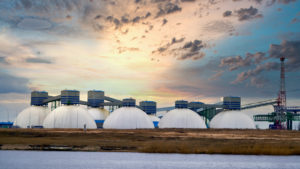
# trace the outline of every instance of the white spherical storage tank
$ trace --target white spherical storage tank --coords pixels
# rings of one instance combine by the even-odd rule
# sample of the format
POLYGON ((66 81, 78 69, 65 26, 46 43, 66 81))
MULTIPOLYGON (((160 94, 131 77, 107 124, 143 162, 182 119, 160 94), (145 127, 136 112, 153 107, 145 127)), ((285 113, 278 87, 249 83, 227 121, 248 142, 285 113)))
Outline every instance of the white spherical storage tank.
POLYGON ((108 129, 137 129, 142 128, 140 129, 154 128, 153 122, 152 121, 148 115, 143 111, 135 107, 122 107, 118 109, 117 109, 108 116, 103 125, 103 128, 108 129))
POLYGON ((17 126, 21 128, 26 128, 31 127, 42 126, 45 118, 49 112, 49 110, 47 107, 41 106, 30 106, 19 113, 14 123, 14 126, 17 126))
POLYGON ((86 125, 86 128, 96 129, 97 127, 95 122, 93 118, 88 112, 86 108, 74 105, 67 106, 65 105, 60 107, 59 107, 54 110, 50 113, 49 113, 45 119, 43 124, 44 128, 84 128, 84 125, 86 125))
POLYGON ((218 114, 211 120, 210 125, 211 128, 222 128, 239 129, 255 129, 255 124, 252 118, 245 114, 241 112, 237 111, 225 111, 227 112, 222 112, 218 114))
POLYGON ((205 123, 203 119, 195 112, 191 110, 186 108, 181 108, 183 109, 175 109, 170 111, 165 115, 163 117, 160 121, 159 124, 159 128, 207 128, 205 123))

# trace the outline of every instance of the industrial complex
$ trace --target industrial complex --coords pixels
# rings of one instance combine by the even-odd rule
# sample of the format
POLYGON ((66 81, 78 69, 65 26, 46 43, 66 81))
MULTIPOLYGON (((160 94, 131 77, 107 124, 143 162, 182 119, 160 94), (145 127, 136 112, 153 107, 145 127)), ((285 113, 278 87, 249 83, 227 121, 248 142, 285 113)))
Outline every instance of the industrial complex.
POLYGON ((63 90, 60 95, 50 97, 46 91, 35 91, 31 92, 31 106, 20 112, 14 122, 0 122, 0 127, 5 128, 89 128, 94 129, 98 128, 111 129, 130 129, 173 128, 225 128, 248 129, 256 129, 254 121, 261 121, 272 122, 269 129, 292 129, 292 125, 293 121, 300 121, 300 106, 286 107, 285 77, 284 56, 281 59, 281 75, 280 90, 277 98, 249 104, 241 105, 241 97, 228 96, 222 97, 221 102, 214 104, 207 104, 195 101, 191 102, 183 100, 177 100, 173 107, 169 107, 157 108, 157 103, 154 101, 142 101, 136 106, 136 100, 132 98, 128 98, 121 100, 107 96, 104 91, 98 90, 92 90, 88 91, 87 101, 80 100, 80 92, 76 90, 63 90), (268 114, 255 115, 253 118, 243 113, 243 110, 264 106, 273 105, 275 111, 268 114))

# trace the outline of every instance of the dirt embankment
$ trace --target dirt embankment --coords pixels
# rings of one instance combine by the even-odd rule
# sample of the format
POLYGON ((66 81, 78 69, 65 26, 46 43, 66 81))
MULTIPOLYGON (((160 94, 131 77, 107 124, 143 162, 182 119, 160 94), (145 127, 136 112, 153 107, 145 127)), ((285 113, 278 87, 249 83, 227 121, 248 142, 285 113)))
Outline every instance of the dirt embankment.
POLYGON ((75 129, 0 129, 0 149, 5 150, 28 150, 83 151, 114 151, 160 153, 195 153, 218 154, 253 154, 276 155, 300 155, 300 131, 253 130, 221 130, 207 129, 203 130, 199 129, 161 129, 139 130, 89 130, 85 132, 75 129))

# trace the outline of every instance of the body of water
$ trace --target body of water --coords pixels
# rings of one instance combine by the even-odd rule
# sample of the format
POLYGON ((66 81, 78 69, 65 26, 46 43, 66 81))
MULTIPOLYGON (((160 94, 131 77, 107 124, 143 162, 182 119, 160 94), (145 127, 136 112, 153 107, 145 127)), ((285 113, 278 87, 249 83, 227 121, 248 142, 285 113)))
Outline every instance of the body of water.
POLYGON ((300 156, 264 156, 242 155, 220 155, 176 154, 157 154, 135 153, 109 152, 68 152, 46 151, 0 151, 0 169, 202 169, 271 169, 300 169, 300 156))

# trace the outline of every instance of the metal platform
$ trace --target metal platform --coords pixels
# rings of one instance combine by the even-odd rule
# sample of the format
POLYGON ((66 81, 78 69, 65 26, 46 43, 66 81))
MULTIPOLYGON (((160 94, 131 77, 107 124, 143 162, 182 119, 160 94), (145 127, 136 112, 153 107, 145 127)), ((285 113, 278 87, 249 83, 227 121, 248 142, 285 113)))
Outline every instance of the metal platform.
MULTIPOLYGON (((272 114, 266 114, 254 115, 253 118, 254 116, 254 121, 264 121, 273 122, 277 120, 278 120, 278 118, 277 119, 275 113, 270 113, 272 114)), ((287 113, 286 115, 283 115, 279 117, 280 118, 279 120, 285 121, 288 120, 296 121, 300 121, 300 114, 287 113)))

